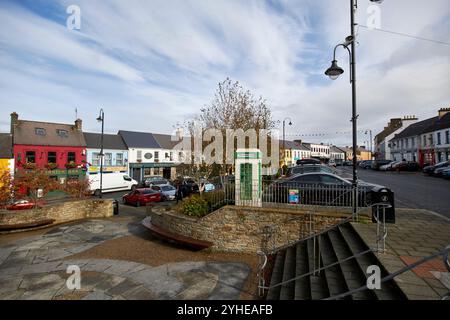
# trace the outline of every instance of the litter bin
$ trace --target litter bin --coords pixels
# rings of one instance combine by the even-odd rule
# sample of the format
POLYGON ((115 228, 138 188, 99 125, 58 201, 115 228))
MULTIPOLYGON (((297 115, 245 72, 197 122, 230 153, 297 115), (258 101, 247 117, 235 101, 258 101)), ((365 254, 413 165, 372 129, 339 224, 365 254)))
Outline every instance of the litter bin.
POLYGON ((114 215, 118 215, 119 213, 119 202, 118 200, 114 200, 113 203, 113 213, 114 215))
POLYGON ((373 189, 370 196, 372 207, 372 222, 376 222, 377 215, 380 220, 389 223, 395 223, 395 212, 394 193, 390 189, 384 188, 376 188, 374 191, 373 189))

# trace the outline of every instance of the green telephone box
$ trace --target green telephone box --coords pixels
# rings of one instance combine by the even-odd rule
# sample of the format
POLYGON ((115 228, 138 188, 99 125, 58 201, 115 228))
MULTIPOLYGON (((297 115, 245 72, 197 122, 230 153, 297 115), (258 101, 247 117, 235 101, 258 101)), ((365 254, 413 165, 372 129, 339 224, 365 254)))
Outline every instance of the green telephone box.
POLYGON ((262 195, 261 176, 261 153, 259 149, 238 149, 235 153, 235 174, 236 178, 235 199, 236 205, 249 206, 256 206, 260 207, 262 203, 261 199, 262 195))

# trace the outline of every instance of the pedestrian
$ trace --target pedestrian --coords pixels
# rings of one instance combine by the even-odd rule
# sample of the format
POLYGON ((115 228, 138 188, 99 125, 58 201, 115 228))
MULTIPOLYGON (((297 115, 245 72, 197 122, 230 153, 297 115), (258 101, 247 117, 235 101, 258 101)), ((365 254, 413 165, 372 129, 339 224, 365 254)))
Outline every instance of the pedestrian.
POLYGON ((179 182, 177 183, 176 200, 177 205, 178 203, 178 202, 183 200, 183 190, 181 182, 179 182))

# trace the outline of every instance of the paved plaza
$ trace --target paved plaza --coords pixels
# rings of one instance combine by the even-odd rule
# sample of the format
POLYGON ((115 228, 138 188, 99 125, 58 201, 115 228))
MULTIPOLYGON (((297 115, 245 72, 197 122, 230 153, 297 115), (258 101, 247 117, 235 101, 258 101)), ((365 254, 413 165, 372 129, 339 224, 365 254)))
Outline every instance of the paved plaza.
POLYGON ((105 243, 110 240, 119 240, 138 233, 140 227, 138 223, 133 223, 131 217, 103 220, 89 220, 55 227, 37 235, 0 245, 0 299, 93 299, 98 300, 127 299, 238 299, 251 271, 247 264, 238 262, 190 261, 167 263, 157 266, 117 259, 98 259, 94 258, 76 259, 71 258, 105 243), (65 282, 71 274, 66 272, 69 265, 77 265, 81 271, 81 290, 69 290, 65 282))

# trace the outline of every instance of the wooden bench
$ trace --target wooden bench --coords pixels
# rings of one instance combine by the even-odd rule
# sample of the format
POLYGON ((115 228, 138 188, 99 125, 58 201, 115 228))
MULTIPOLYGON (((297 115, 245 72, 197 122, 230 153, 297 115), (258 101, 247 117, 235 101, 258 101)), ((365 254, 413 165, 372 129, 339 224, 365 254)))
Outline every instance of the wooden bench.
POLYGON ((165 240, 170 240, 187 247, 196 250, 200 250, 205 249, 210 247, 214 244, 207 241, 199 240, 181 235, 173 233, 151 223, 151 217, 146 217, 141 223, 144 227, 151 231, 155 235, 165 240))
POLYGON ((39 220, 27 223, 23 223, 7 225, 0 225, 0 231, 10 231, 14 230, 27 229, 37 227, 39 227, 52 224, 56 220, 52 219, 41 219, 43 220, 39 220))

